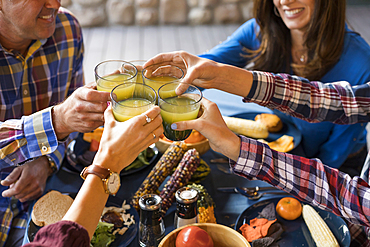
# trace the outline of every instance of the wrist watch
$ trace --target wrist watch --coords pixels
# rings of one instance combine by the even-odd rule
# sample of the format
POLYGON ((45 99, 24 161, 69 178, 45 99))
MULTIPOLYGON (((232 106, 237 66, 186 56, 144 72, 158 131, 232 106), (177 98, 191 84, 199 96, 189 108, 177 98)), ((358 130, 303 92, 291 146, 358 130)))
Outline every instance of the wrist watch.
POLYGON ((85 180, 88 174, 93 174, 97 176, 102 179, 104 189, 107 194, 113 195, 115 196, 119 189, 121 184, 120 183, 120 178, 118 173, 114 172, 113 173, 110 169, 101 167, 101 166, 93 164, 89 166, 84 168, 81 173, 80 176, 85 180))
POLYGON ((46 155, 45 155, 48 160, 49 166, 52 171, 50 175, 49 176, 53 175, 58 169, 58 168, 54 161, 50 156, 46 155))

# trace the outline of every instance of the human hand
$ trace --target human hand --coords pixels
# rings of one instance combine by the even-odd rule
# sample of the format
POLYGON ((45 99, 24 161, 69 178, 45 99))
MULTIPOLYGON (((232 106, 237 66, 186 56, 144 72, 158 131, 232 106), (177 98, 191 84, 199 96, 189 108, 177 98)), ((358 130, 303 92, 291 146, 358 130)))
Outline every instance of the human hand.
POLYGON ((200 87, 207 88, 213 88, 218 78, 217 76, 220 76, 218 68, 219 64, 213 61, 206 59, 201 58, 191 54, 184 51, 178 51, 176 52, 162 53, 157 55, 146 62, 143 67, 147 67, 153 64, 152 69, 147 68, 147 76, 149 76, 154 70, 160 66, 167 65, 174 65, 180 67, 184 71, 185 75, 182 82, 192 84, 200 87))
POLYGON ((113 116, 111 104, 106 110, 104 114, 105 119, 103 135, 100 142, 99 149, 94 159, 93 163, 111 169, 112 171, 119 172, 133 162, 140 153, 152 144, 158 141, 160 135, 163 133, 162 120, 160 113, 160 108, 156 106, 142 114, 132 118, 124 122, 117 122, 113 116), (152 119, 148 124, 146 120, 146 116, 152 119))
POLYGON ((104 112, 107 106, 107 103, 110 99, 110 93, 108 92, 97 91, 95 82, 89 84, 77 89, 62 103, 53 107, 53 116, 52 114, 53 125, 59 141, 73 132, 83 132, 83 133, 91 131, 104 124, 104 112))
POLYGON ((27 163, 23 165, 15 168, 5 179, 1 181, 1 185, 5 186, 9 186, 9 189, 3 191, 2 196, 5 197, 10 197, 14 196, 22 202, 23 202, 35 199, 39 197, 43 194, 46 184, 47 179, 49 175, 50 169, 49 165, 48 160, 45 156, 43 156, 35 160, 27 163))
POLYGON ((229 129, 224 121, 222 116, 216 104, 204 98, 203 98, 201 102, 202 109, 201 116, 194 120, 185 121, 177 122, 171 125, 171 129, 179 130, 194 129, 198 131, 209 140, 210 146, 214 151, 219 152, 223 154, 233 160, 237 160, 239 154, 241 142, 240 138, 236 135, 229 129))
MULTIPOLYGON (((253 81, 253 76, 251 72, 242 68, 216 62, 193 55, 184 51, 175 51, 177 52, 161 53, 148 60, 143 66, 146 67, 153 65, 151 70, 146 70, 146 76, 150 77, 150 74, 158 67, 168 64, 177 66, 184 70, 185 75, 182 82, 208 89, 209 88, 213 88, 244 97, 247 96, 251 88, 253 81)), ((184 86, 181 86, 178 93, 180 94, 184 86)))

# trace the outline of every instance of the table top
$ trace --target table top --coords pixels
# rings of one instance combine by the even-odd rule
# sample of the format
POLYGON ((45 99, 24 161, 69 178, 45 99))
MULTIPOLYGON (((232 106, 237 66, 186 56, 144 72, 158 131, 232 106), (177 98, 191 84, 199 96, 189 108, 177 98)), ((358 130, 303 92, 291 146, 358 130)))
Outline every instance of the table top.
MULTIPOLYGON (((209 160, 217 158, 224 157, 222 154, 210 150, 201 157, 211 167, 211 172, 201 183, 207 190, 213 199, 216 205, 215 212, 217 223, 225 225, 234 228, 238 216, 248 207, 259 201, 274 197, 274 195, 266 195, 256 201, 248 199, 240 194, 232 193, 224 193, 217 191, 217 187, 240 186, 248 187, 257 186, 269 186, 267 183, 255 180, 249 180, 234 174, 226 174, 217 169, 216 164, 211 164, 209 160)), ((223 115, 231 115, 243 112, 257 111, 261 111, 261 107, 254 104, 246 104, 242 103, 242 98, 215 90, 205 90, 203 93, 205 97, 217 103, 223 115)), ((151 170, 153 166, 152 165, 136 173, 131 174, 127 176, 121 176, 121 187, 116 196, 110 196, 108 200, 120 205, 125 200, 129 200, 139 187, 151 170)), ((72 173, 61 169, 48 180, 45 191, 54 189, 64 193, 76 193, 82 185, 83 181, 77 173, 72 173)), ((165 225, 167 234, 173 230, 174 214, 176 207, 176 202, 170 208, 164 218, 165 225)), ((134 247, 139 247, 138 236, 127 246, 134 247)), ((265 107, 265 112, 270 112, 265 107)), ((227 167, 229 164, 221 164, 227 167)), ((24 243, 27 242, 26 237, 24 243)))
MULTIPOLYGON (((217 191, 217 187, 238 186, 269 186, 267 183, 255 180, 251 181, 233 174, 226 174, 218 170, 215 164, 210 164, 210 159, 218 158, 224 156, 211 150, 202 156, 202 159, 206 161, 211 167, 211 172, 201 183, 207 190, 214 200, 216 206, 215 211, 215 215, 218 223, 234 228, 235 223, 239 214, 243 212, 246 208, 259 201, 272 197, 267 195, 256 201, 252 201, 239 194, 225 193, 217 191)), ((153 166, 149 166, 141 171, 130 175, 121 177, 121 187, 116 196, 109 196, 110 201, 120 205, 125 200, 129 200, 136 191, 142 182, 151 170, 153 166)), ((79 189, 83 182, 82 178, 76 173, 72 173, 61 169, 47 181, 46 191, 54 189, 66 193, 76 193, 79 189)), ((164 222, 166 227, 166 235, 174 229, 173 225, 174 221, 174 213, 176 209, 176 202, 170 208, 164 218, 164 222)), ((136 237, 128 246, 133 247, 139 247, 138 237, 136 237)), ((229 164, 221 164, 225 166, 229 164)))

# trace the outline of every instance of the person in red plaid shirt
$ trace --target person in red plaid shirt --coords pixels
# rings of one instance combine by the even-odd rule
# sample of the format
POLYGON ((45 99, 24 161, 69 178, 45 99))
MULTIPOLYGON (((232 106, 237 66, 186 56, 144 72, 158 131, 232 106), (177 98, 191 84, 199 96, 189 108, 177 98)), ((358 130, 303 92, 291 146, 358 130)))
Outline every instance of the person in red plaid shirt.
POLYGON ((28 216, 27 209, 27 201, 37 198, 43 194, 48 176, 60 166, 69 137, 72 132, 88 132, 103 124, 103 113, 110 97, 108 92, 98 92, 92 84, 84 86, 83 71, 83 41, 81 28, 75 17, 68 11, 60 7, 60 0, 40 0, 34 1, 19 0, 0 2, 0 118, 0 194, 0 246, 21 246, 28 216))
MULTIPOLYGON (((230 158, 230 165, 234 173, 249 179, 256 178, 267 182, 272 185, 293 195, 303 201, 340 216, 356 225, 370 226, 370 201, 369 170, 370 159, 368 154, 361 177, 352 177, 347 174, 325 165, 318 159, 310 159, 273 150, 268 145, 243 136, 238 136, 229 130, 222 117, 216 104, 204 99, 202 105, 204 109, 202 116, 195 120, 175 123, 170 127, 177 130, 195 129, 202 133, 209 140, 212 149, 230 158)), ((251 102, 287 113, 293 116, 312 122, 328 121, 339 124, 365 123, 370 122, 370 83, 353 87, 346 81, 325 84, 286 74, 275 74, 264 72, 250 71, 200 58, 182 51, 160 54, 149 60, 144 66, 155 64, 171 64, 179 66, 187 71, 183 81, 205 88, 214 88, 241 96, 242 102, 251 102)), ((361 245, 366 246, 370 244, 367 239, 361 245)))

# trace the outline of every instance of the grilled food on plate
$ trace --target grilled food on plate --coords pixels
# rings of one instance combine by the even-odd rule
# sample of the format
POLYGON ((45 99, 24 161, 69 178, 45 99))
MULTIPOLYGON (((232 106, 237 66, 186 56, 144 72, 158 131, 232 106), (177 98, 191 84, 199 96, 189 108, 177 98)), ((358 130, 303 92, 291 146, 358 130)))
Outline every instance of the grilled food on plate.
POLYGON ((229 129, 235 133, 258 139, 259 138, 263 138, 261 139, 267 138, 269 134, 268 130, 266 126, 253 120, 242 119, 240 118, 222 116, 225 122, 229 129))
POLYGON ((274 133, 274 132, 278 132, 283 128, 283 124, 280 118, 276 115, 274 114, 263 113, 256 115, 255 120, 255 121, 262 124, 266 126, 269 132, 274 133))
POLYGON ((258 139, 258 141, 268 144, 270 148, 280 152, 287 152, 291 151, 294 147, 294 139, 292 136, 284 135, 282 136, 276 140, 271 142, 267 142, 267 141, 262 139, 258 139))
POLYGON ((316 211, 314 208, 307 204, 303 206, 302 215, 305 222, 310 232, 312 237, 316 243, 317 247, 339 247, 339 245, 335 237, 325 222, 321 217, 316 211))

